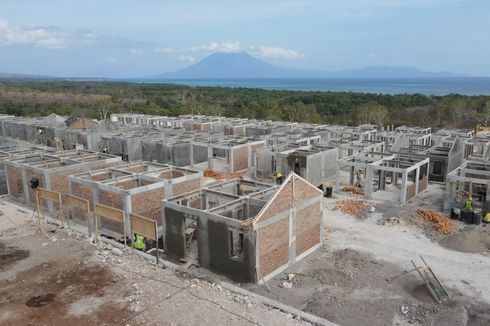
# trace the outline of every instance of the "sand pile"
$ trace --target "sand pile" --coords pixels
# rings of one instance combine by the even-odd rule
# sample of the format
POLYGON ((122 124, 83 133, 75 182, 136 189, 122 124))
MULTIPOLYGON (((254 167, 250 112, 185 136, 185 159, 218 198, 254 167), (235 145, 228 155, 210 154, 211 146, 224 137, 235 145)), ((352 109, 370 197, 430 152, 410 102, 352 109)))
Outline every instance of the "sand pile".
POLYGON ((443 234, 448 235, 454 233, 454 224, 452 220, 448 217, 440 213, 435 211, 418 209, 416 211, 418 215, 422 217, 428 221, 433 225, 434 229, 443 234))
POLYGON ((359 195, 363 195, 364 193, 364 189, 359 187, 349 186, 345 186, 347 187, 343 187, 340 191, 342 192, 354 194, 359 195))
POLYGON ((372 205, 368 202, 363 200, 343 200, 335 203, 335 205, 334 209, 336 210, 340 210, 342 213, 354 216, 358 216, 372 205))
POLYGON ((231 179, 242 178, 242 176, 241 174, 237 172, 233 173, 222 173, 209 168, 205 170, 204 171, 203 173, 205 177, 210 177, 219 180, 227 179, 231 179))
POLYGON ((442 239, 439 243, 442 246, 451 249, 463 252, 472 253, 481 253, 490 250, 490 235, 487 230, 482 230, 478 228, 470 228, 463 229, 463 230, 457 234, 442 239))

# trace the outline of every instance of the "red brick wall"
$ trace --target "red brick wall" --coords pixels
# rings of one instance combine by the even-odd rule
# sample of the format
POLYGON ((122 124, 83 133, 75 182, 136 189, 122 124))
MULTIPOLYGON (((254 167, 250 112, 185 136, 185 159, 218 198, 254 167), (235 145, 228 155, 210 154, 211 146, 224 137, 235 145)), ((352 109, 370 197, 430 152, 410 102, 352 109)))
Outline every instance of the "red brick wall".
POLYGON ((320 205, 317 203, 296 212, 296 254, 297 256, 311 248, 320 242, 321 209, 320 205))
MULTIPOLYGON (((123 204, 121 195, 103 190, 99 190, 99 203, 108 206, 119 209, 123 210, 123 204)), ((118 233, 123 234, 123 225, 117 222, 107 219, 100 217, 101 227, 118 233)))
POLYGON ((137 167, 132 167, 127 169, 127 171, 135 173, 140 173, 145 172, 145 166, 135 166, 137 167))
POLYGON ((161 223, 161 201, 164 197, 164 187, 155 189, 137 194, 131 196, 132 212, 139 215, 150 218, 157 221, 159 226, 161 223))
POLYGON ((182 194, 196 190, 200 189, 201 187, 201 178, 196 178, 198 179, 193 179, 186 181, 178 183, 172 185, 172 192, 173 196, 181 195, 182 194))
POLYGON ((10 194, 13 198, 18 199, 24 192, 24 187, 21 170, 17 168, 14 166, 6 164, 5 166, 10 194))
POLYGON ((289 225, 289 220, 286 218, 278 222, 264 227, 257 231, 258 233, 259 245, 259 256, 260 276, 264 277, 278 268, 288 262, 289 250, 289 237, 288 233, 289 225))
MULTIPOLYGON (((78 184, 76 183, 72 183, 71 188, 71 194, 85 199, 89 200, 89 209, 93 210, 92 209, 92 201, 91 190, 90 186, 78 184)), ((93 218, 93 213, 87 213, 83 210, 78 208, 74 208, 73 213, 71 217, 79 222, 86 224, 88 220, 93 218)))
POLYGON ((71 175, 78 174, 84 172, 84 171, 83 167, 80 167, 76 169, 69 169, 65 171, 61 172, 54 173, 50 173, 49 177, 50 177, 50 190, 55 191, 63 193, 61 194, 68 192, 68 177, 71 175))
POLYGON ((103 190, 99 190, 99 203, 108 206, 119 209, 123 209, 123 203, 121 195, 111 192, 103 190))
POLYGON ((246 146, 238 148, 237 148, 233 150, 233 171, 237 171, 244 170, 248 168, 248 150, 246 146))

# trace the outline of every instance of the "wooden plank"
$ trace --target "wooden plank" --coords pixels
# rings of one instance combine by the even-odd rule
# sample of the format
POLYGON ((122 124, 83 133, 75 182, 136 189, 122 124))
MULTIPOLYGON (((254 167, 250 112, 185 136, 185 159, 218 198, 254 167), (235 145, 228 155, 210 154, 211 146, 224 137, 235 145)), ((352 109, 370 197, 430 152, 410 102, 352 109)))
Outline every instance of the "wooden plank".
POLYGON ((61 204, 61 193, 52 191, 42 188, 37 188, 37 191, 39 198, 50 200, 59 204, 61 204))
POLYGON ((157 233, 157 223, 156 221, 136 214, 130 213, 131 229, 131 233, 135 233, 143 236, 149 239, 157 241, 156 235, 157 233))
POLYGON ((121 210, 104 205, 96 203, 95 206, 95 214, 102 217, 118 222, 119 222, 124 224, 124 212, 121 210))
POLYGON ((65 204, 72 207, 81 209, 85 211, 85 212, 89 212, 89 201, 86 199, 76 196, 68 194, 66 194, 65 197, 65 204))

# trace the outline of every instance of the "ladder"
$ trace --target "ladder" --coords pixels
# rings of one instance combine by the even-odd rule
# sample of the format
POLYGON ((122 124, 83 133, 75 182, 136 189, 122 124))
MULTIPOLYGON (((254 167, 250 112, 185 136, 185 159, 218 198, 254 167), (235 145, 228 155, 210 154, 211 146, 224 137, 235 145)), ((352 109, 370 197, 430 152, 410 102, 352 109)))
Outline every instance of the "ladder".
POLYGON ((422 256, 420 257, 424 265, 418 267, 412 259, 411 261, 414 267, 418 272, 432 296, 436 301, 436 302, 441 303, 449 298, 449 294, 434 273, 422 256))

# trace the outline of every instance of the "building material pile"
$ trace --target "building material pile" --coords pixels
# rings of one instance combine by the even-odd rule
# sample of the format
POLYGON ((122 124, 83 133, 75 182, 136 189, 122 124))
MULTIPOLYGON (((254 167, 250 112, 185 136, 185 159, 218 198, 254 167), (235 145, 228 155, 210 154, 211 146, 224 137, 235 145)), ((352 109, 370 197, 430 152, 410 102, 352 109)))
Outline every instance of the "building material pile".
POLYGON ((209 168, 205 170, 204 171, 203 173, 205 177, 215 178, 213 179, 220 180, 231 179, 242 178, 242 177, 241 173, 236 172, 234 173, 222 173, 209 168))
POLYGON ((358 216, 372 205, 368 202, 363 200, 343 200, 335 203, 335 205, 334 209, 336 210, 340 210, 342 213, 354 216, 358 216))
POLYGON ((345 186, 347 187, 343 187, 340 191, 342 192, 354 194, 359 195, 363 195, 364 193, 364 189, 360 187, 350 186, 345 186))
POLYGON ((440 233, 446 235, 452 234, 454 231, 454 225, 452 220, 448 217, 436 211, 419 209, 416 211, 418 215, 422 217, 433 225, 434 229, 440 233))

